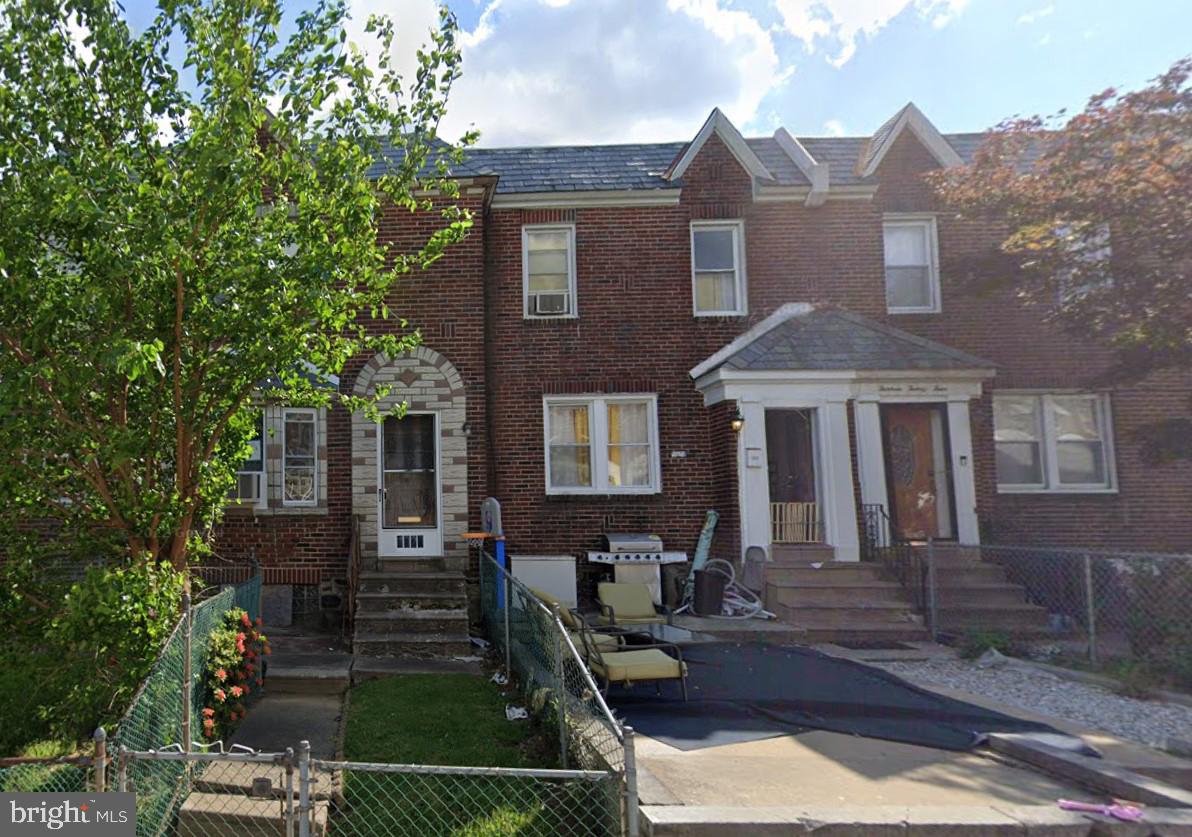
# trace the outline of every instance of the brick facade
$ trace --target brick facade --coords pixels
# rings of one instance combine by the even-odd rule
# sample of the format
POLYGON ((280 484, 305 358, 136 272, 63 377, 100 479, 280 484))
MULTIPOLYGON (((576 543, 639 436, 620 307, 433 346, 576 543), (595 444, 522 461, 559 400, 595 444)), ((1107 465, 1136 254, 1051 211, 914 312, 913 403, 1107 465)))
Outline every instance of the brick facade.
MULTIPOLYGON (((1005 542, 1192 550, 1192 463, 1144 463, 1136 433, 1148 421, 1187 413, 1192 378, 1169 372, 1111 390, 1118 492, 1102 494, 998 494, 994 470, 991 393, 999 388, 1064 389, 1091 386, 1108 361, 1106 352, 1076 342, 1045 321, 1046 312, 1024 308, 1008 289, 983 291, 970 260, 997 245, 999 229, 937 214, 943 311, 927 315, 888 315, 885 302, 882 231, 883 213, 940 211, 920 175, 937 163, 910 133, 904 133, 885 156, 873 199, 831 200, 812 209, 799 201, 756 202, 750 178, 719 137, 713 134, 684 174, 678 205, 530 210, 487 206, 492 183, 466 183, 461 201, 475 213, 475 226, 467 240, 431 268, 402 279, 389 304, 422 333, 424 347, 412 357, 386 362, 361 357, 344 372, 342 387, 364 389, 375 374, 396 385, 395 398, 411 397, 411 408, 443 409, 444 511, 450 523, 443 548, 460 560, 465 553, 457 535, 477 525, 480 498, 500 497, 510 553, 578 553, 597 547, 604 531, 646 531, 660 534, 669 548, 693 551, 707 509, 721 512, 713 554, 735 557, 741 549, 737 477, 738 441, 728 424, 736 405, 724 401, 707 408, 688 371, 785 302, 836 305, 994 362, 998 373, 971 408, 978 516, 984 537, 1005 542), (545 490, 543 397, 564 394, 652 393, 657 394, 662 491, 651 495, 548 496, 545 490), (690 222, 701 219, 740 219, 744 222, 747 314, 740 317, 693 317, 690 222), (561 222, 575 224, 578 318, 529 320, 523 316, 522 226, 561 222)), ((333 409, 326 420, 326 506, 309 515, 231 513, 219 532, 218 551, 226 556, 258 556, 277 578, 342 577, 352 513, 365 519, 365 544, 375 545, 376 428, 333 409)), ((415 247, 440 222, 436 215, 391 212, 381 224, 384 240, 415 247)))

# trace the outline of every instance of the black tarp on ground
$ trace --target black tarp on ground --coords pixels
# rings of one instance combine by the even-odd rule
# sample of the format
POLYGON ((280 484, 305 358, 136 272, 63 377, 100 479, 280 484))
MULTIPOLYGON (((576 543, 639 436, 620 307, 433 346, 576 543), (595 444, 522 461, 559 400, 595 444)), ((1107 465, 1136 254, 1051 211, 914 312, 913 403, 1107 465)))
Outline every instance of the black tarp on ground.
MULTIPOLYGON (((680 749, 688 750, 792 734, 817 729, 957 751, 970 750, 992 732, 1039 733, 1067 737, 1050 726, 1014 717, 921 689, 884 670, 799 647, 772 646, 762 643, 711 643, 683 646, 683 656, 688 665, 689 701, 682 702, 676 682, 663 683, 660 697, 649 683, 627 690, 613 685, 609 703, 636 731, 680 749)), ((1082 743, 1072 737, 1073 748, 1096 755, 1082 743)))

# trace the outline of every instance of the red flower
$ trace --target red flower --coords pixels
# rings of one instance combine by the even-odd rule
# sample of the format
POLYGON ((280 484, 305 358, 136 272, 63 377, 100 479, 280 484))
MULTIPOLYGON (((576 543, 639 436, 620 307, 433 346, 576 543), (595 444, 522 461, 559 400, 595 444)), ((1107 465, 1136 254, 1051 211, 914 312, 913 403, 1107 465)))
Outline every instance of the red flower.
POLYGON ((239 698, 242 694, 244 690, 239 686, 232 686, 230 690, 231 693, 234 698, 239 698))
POLYGON ((222 703, 226 700, 226 694, 223 689, 217 689, 214 691, 214 695, 218 701, 222 703))
POLYGON ((207 707, 202 710, 202 713, 205 717, 210 718, 214 716, 215 712, 214 708, 207 707))
POLYGON ((254 624, 258 627, 261 627, 263 624, 262 617, 257 617, 254 624))
POLYGON ((204 729, 208 731, 212 730, 214 727, 214 720, 210 718, 206 718, 203 722, 204 729))
POLYGON ((251 621, 247 613, 243 613, 240 620, 243 625, 247 627, 251 627, 251 621))
POLYGON ((224 668, 218 668, 215 673, 216 678, 221 682, 226 681, 227 673, 224 668))

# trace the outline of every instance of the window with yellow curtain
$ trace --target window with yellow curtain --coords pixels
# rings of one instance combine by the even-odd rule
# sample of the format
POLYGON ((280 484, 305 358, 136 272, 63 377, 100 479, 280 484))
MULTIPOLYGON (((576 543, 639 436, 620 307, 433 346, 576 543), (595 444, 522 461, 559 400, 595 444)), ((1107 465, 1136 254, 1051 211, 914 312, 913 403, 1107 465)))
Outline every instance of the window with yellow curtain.
POLYGON ((546 467, 546 485, 549 493, 651 493, 660 490, 658 453, 656 396, 651 395, 617 396, 553 396, 545 399, 546 467))

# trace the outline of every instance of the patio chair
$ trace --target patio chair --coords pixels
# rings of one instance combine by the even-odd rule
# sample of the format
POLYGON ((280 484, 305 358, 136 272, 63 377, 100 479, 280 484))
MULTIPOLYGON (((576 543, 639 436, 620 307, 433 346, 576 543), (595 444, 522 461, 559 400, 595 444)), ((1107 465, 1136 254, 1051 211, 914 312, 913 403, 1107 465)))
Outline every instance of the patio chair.
POLYGON ((598 601, 600 608, 599 623, 612 626, 624 626, 654 624, 671 624, 671 615, 668 608, 659 613, 654 604, 650 588, 646 584, 632 583, 600 582, 598 586, 598 601))
MULTIPOLYGON (((578 653, 586 659, 584 642, 581 635, 582 618, 575 612, 567 608, 559 599, 548 593, 536 588, 528 588, 530 592, 545 604, 551 610, 557 610, 560 619, 578 653)), ((594 631, 592 639, 595 645, 602 651, 615 651, 624 646, 624 638, 619 633, 607 630, 605 631, 594 631)))
POLYGON ((601 691, 606 695, 612 682, 617 682, 629 687, 635 683, 653 681, 657 691, 661 694, 660 682, 664 680, 679 680, 683 701, 688 699, 686 680, 687 670, 680 647, 671 643, 652 642, 648 644, 625 646, 620 650, 607 651, 600 648, 595 638, 601 636, 587 622, 576 615, 581 626, 580 635, 584 645, 583 656, 594 677, 603 684, 601 691))

